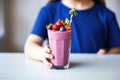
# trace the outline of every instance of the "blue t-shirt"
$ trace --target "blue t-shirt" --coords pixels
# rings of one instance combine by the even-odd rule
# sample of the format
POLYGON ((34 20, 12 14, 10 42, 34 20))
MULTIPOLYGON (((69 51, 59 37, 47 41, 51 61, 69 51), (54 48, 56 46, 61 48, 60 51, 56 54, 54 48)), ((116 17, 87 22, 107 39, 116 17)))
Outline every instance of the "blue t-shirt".
MULTIPOLYGON (((120 30, 115 17, 115 14, 104 6, 98 3, 95 3, 93 7, 89 9, 85 10, 77 10, 77 16, 75 16, 73 17, 72 26, 72 32, 71 49, 71 53, 96 53, 99 49, 104 48, 108 49, 116 46, 120 46, 120 30)), ((48 38, 47 33, 46 25, 47 25, 50 23, 54 23, 59 19, 65 20, 66 18, 70 18, 70 16, 68 13, 70 9, 71 8, 66 7, 62 2, 58 1, 59 2, 53 2, 48 4, 41 8, 41 9, 38 15, 36 22, 32 31, 31 34, 34 34, 39 36, 43 38, 43 39, 47 39, 48 38)))

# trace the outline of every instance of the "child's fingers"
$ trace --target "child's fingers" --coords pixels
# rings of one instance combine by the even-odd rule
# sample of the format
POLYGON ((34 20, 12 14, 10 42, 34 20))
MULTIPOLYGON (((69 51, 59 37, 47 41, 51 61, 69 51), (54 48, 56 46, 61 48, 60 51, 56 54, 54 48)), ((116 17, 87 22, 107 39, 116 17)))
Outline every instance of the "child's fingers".
POLYGON ((49 47, 50 46, 45 46, 44 48, 45 52, 50 53, 51 51, 49 47))
POLYGON ((106 50, 104 49, 100 49, 97 53, 98 55, 102 55, 106 54, 106 50))
POLYGON ((51 63, 47 60, 50 59, 48 60, 53 59, 53 55, 49 53, 51 53, 50 47, 49 49, 49 46, 45 46, 44 48, 43 59, 44 60, 42 60, 46 67, 50 69, 51 67, 52 69, 52 63, 51 63))
POLYGON ((51 69, 53 65, 48 61, 47 60, 45 57, 43 60, 44 65, 49 69, 51 69))
POLYGON ((52 59, 53 59, 53 55, 45 52, 43 54, 45 58, 52 59))

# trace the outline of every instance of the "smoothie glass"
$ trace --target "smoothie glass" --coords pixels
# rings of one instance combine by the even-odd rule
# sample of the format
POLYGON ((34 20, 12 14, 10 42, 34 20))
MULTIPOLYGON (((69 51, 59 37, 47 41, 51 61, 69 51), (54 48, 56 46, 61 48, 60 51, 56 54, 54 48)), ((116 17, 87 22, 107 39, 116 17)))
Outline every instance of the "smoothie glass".
POLYGON ((52 65, 53 63, 53 68, 58 69, 64 69, 69 68, 69 58, 70 48, 71 34, 71 30, 62 32, 58 31, 50 30, 48 30, 48 35, 50 48, 52 52, 50 53, 52 53, 54 57, 51 61, 52 65))

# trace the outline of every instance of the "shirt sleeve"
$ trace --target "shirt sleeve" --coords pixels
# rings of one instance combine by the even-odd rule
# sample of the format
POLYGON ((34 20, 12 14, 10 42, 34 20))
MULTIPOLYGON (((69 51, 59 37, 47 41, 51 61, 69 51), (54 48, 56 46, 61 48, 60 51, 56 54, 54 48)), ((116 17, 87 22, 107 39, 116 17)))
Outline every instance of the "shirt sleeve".
POLYGON ((31 34, 34 34, 39 36, 44 39, 48 38, 47 37, 47 32, 46 25, 50 24, 49 23, 49 21, 47 13, 44 7, 42 8, 41 9, 37 17, 36 21, 32 30, 31 34))
POLYGON ((118 46, 120 46, 120 29, 118 24, 117 21, 116 17, 114 13, 113 12, 108 20, 108 22, 109 32, 108 30, 109 34, 108 32, 109 37, 108 35, 109 39, 109 46, 110 48, 118 46))

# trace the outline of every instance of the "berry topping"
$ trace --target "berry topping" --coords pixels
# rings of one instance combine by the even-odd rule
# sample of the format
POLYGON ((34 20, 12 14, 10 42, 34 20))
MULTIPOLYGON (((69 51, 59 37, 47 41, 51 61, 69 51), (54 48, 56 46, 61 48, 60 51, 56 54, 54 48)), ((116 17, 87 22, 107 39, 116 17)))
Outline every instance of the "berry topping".
POLYGON ((64 22, 63 21, 59 19, 56 23, 57 26, 60 27, 64 25, 64 22))
POLYGON ((55 24, 52 25, 52 30, 59 30, 59 27, 55 24))
POLYGON ((60 32, 66 31, 70 31, 71 29, 71 25, 73 16, 76 16, 77 13, 76 12, 74 8, 69 11, 70 16, 69 20, 68 18, 65 19, 65 23, 63 20, 59 19, 55 24, 51 24, 47 26, 47 29, 57 31, 62 31, 60 32))
POLYGON ((59 31, 62 31, 60 32, 65 31, 65 27, 63 26, 64 27, 60 27, 59 31))
POLYGON ((46 27, 51 30, 52 29, 52 25, 51 24, 46 27))
POLYGON ((65 26, 66 31, 71 30, 71 27, 68 25, 65 26))

